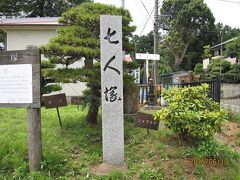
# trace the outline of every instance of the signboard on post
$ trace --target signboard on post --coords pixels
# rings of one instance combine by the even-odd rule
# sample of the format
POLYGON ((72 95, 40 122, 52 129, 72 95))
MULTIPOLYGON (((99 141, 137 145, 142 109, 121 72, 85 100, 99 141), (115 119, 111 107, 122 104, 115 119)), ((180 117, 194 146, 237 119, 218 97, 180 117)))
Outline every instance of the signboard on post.
POLYGON ((156 121, 154 120, 152 115, 150 114, 143 113, 141 112, 137 112, 136 115, 135 126, 138 127, 149 129, 158 130, 159 126, 159 121, 156 121))
POLYGON ((52 108, 56 108, 57 110, 58 117, 61 129, 62 127, 62 123, 58 107, 62 107, 67 106, 67 102, 65 93, 63 93, 61 94, 50 95, 44 96, 43 95, 44 105, 46 109, 52 108))
POLYGON ((141 53, 136 53, 136 59, 139 60, 160 60, 160 55, 159 54, 155 54, 141 53))
POLYGON ((53 108, 55 108, 67 106, 67 102, 65 93, 61 93, 63 94, 59 94, 51 95, 43 96, 44 105, 46 109, 53 108))
POLYGON ((104 163, 108 164, 119 165, 123 165, 124 161, 124 136, 123 113, 123 68, 122 41, 122 16, 111 16, 105 15, 100 17, 100 25, 101 59, 101 82, 102 104, 102 114, 103 148, 103 159, 104 163))
POLYGON ((30 49, 32 50, 11 51, 7 51, 0 54, 0 107, 25 107, 40 108, 40 55, 38 49, 30 49))
POLYGON ((0 107, 26 107, 28 114, 28 134, 29 156, 29 170, 39 170, 42 157, 42 146, 41 131, 40 94, 40 53, 39 49, 27 49, 29 50, 11 51, 1 52, 0 55, 0 107))
POLYGON ((160 60, 160 56, 159 54, 155 54, 141 53, 136 53, 136 60, 144 60, 146 61, 144 67, 144 72, 143 83, 148 84, 148 77, 149 79, 148 71, 149 67, 148 66, 148 60, 158 60, 156 61, 160 60))

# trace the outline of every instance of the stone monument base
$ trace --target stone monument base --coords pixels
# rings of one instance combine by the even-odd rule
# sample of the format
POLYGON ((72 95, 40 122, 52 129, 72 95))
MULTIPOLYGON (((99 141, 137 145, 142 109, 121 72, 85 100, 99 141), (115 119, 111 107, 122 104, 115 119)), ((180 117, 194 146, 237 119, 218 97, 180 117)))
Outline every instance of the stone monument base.
POLYGON ((127 169, 126 165, 112 165, 104 163, 101 164, 96 166, 91 169, 93 170, 91 170, 93 174, 100 175, 107 175, 115 171, 121 172, 123 173, 127 171, 127 169))

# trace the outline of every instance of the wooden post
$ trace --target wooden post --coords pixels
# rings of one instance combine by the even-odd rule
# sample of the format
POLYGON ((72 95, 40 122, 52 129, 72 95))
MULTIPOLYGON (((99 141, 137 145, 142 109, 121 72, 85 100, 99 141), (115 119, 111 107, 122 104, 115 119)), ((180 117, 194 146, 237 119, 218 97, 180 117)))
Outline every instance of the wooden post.
POLYGON ((40 168, 40 163, 42 159, 42 148, 41 129, 41 112, 40 108, 29 108, 27 109, 28 113, 28 137, 29 155, 29 169, 30 171, 39 170, 40 168))

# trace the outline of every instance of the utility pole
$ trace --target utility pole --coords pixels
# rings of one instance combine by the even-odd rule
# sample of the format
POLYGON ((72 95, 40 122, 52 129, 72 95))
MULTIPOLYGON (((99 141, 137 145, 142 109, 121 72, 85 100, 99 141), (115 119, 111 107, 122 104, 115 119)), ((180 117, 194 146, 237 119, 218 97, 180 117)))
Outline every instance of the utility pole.
POLYGON ((221 75, 221 68, 223 67, 221 67, 223 56, 223 50, 222 37, 222 31, 220 31, 221 44, 220 57, 221 55, 220 68, 220 77, 221 75))
MULTIPOLYGON (((158 0, 155 0, 155 5, 154 20, 154 28, 153 32, 154 38, 154 54, 157 54, 158 52, 158 16, 159 18, 158 9, 158 0)), ((153 80, 155 86, 158 82, 158 61, 154 61, 153 76, 153 80)))
POLYGON ((125 0, 121 0, 121 6, 124 10, 125 6, 125 0))

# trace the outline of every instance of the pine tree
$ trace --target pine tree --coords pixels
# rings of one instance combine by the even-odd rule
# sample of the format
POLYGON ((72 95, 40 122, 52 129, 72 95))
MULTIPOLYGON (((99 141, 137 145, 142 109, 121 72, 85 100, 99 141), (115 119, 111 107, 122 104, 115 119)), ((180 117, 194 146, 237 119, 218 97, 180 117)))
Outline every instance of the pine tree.
MULTIPOLYGON (((100 91, 100 67, 99 63, 94 64, 93 61, 94 60, 100 61, 100 15, 121 15, 123 18, 123 46, 125 51, 130 52, 134 47, 129 40, 132 36, 132 32, 135 30, 135 26, 129 26, 132 19, 129 11, 113 6, 96 3, 85 3, 81 5, 71 9, 65 13, 60 21, 66 26, 58 30, 58 34, 55 38, 51 39, 48 45, 42 47, 42 51, 46 57, 48 57, 52 62, 57 63, 64 64, 66 68, 65 70, 58 71, 58 75, 62 73, 65 74, 68 72, 73 71, 68 69, 69 65, 83 58, 85 59, 85 67, 81 69, 74 70, 79 72, 78 77, 79 80, 86 81, 88 89, 84 93, 84 99, 83 104, 89 107, 89 110, 86 119, 89 123, 96 124, 97 122, 97 118, 98 110, 101 104, 100 101, 101 94, 100 91)), ((67 79, 71 82, 73 77, 75 79, 77 78, 73 76, 67 79)), ((72 75, 76 73, 71 72, 72 75)), ((62 74, 61 77, 65 77, 62 74)))

